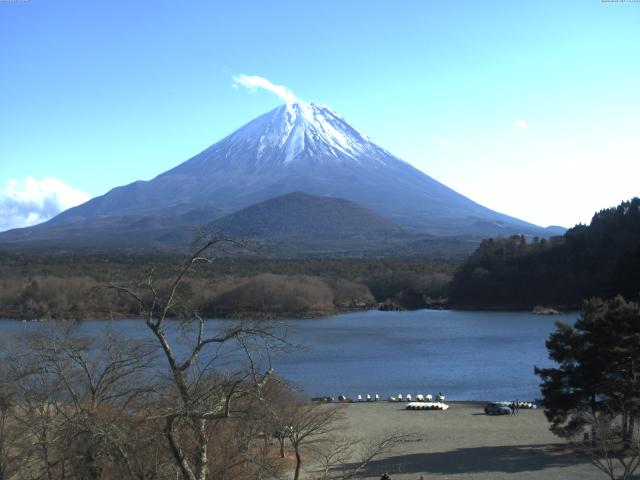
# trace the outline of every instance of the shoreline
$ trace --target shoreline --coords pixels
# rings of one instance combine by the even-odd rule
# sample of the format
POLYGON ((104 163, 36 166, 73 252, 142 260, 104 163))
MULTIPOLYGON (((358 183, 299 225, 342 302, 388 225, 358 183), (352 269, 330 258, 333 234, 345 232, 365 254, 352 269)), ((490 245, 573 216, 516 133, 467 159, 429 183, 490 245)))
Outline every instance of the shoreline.
MULTIPOLYGON (((522 308, 470 308, 450 306, 427 307, 415 309, 398 309, 392 310, 381 308, 379 304, 376 308, 348 308, 338 309, 332 312, 301 312, 297 314, 289 312, 280 314, 266 314, 262 312, 219 313, 205 316, 204 320, 255 321, 278 321, 301 320, 311 320, 327 318, 351 313, 372 312, 415 312, 423 310, 430 311, 490 312, 501 313, 515 312, 520 313, 529 313, 543 317, 548 316, 566 316, 579 313, 579 309, 564 309, 554 313, 536 313, 532 309, 522 308)), ((102 312, 85 318, 66 317, 62 318, 28 318, 17 315, 11 316, 0 313, 0 321, 12 321, 41 323, 45 322, 68 321, 88 322, 97 321, 144 320, 144 317, 137 317, 124 314, 112 315, 102 312)), ((167 317, 168 320, 179 320, 179 317, 167 317)))

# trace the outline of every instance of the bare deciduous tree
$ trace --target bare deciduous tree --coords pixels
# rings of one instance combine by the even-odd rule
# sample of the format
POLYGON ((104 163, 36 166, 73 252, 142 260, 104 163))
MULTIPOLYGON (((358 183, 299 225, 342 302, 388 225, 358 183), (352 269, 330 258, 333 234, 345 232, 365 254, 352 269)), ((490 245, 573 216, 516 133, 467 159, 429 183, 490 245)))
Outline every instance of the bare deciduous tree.
POLYGON ((69 478, 100 479, 117 471, 120 478, 145 478, 134 466, 141 449, 140 436, 133 433, 145 430, 138 425, 142 419, 135 413, 156 392, 151 369, 157 350, 146 343, 129 340, 106 329, 101 335, 90 337, 79 335, 74 325, 55 324, 44 331, 34 333, 16 341, 12 351, 5 351, 5 359, 16 398, 14 422, 22 426, 28 435, 32 448, 28 451, 32 457, 29 468, 35 478, 69 478))
POLYGON ((628 480, 632 478, 640 465, 640 433, 637 426, 632 427, 636 430, 630 433, 624 425, 626 420, 618 416, 607 413, 601 413, 595 414, 585 413, 582 419, 586 428, 571 439, 571 444, 575 450, 589 456, 592 464, 611 480, 628 480), (580 438, 586 432, 590 433, 580 438))
POLYGON ((398 444, 412 439, 415 435, 395 432, 378 439, 367 439, 358 437, 340 438, 329 438, 317 448, 311 449, 311 455, 319 467, 319 473, 316 477, 317 480, 345 480, 356 477, 363 473, 371 462, 380 457, 391 453, 398 444))
POLYGON ((199 263, 212 261, 207 254, 213 247, 227 240, 220 238, 214 238, 209 240, 191 256, 177 272, 166 289, 156 287, 152 271, 143 287, 138 289, 115 285, 109 286, 135 300, 147 326, 159 344, 171 376, 174 401, 163 412, 164 424, 163 433, 180 474, 184 480, 206 480, 208 473, 210 442, 209 427, 215 422, 229 418, 235 414, 234 403, 237 399, 249 396, 260 398, 262 389, 269 380, 273 372, 269 361, 265 371, 258 372, 252 357, 259 345, 268 350, 268 343, 276 337, 267 325, 261 323, 245 324, 240 322, 221 332, 207 334, 205 321, 185 304, 180 293, 181 286, 188 273, 199 263), (246 355, 246 368, 224 372, 217 368, 218 355, 203 355, 210 346, 217 351, 234 342, 246 355), (185 352, 180 352, 165 328, 168 317, 179 317, 186 323, 186 329, 193 328, 192 340, 185 352))
MULTIPOLYGON (((148 476, 153 469, 147 460, 138 461, 148 454, 140 433, 149 430, 150 421, 140 415, 141 409, 156 392, 151 369, 157 349, 139 342, 129 340, 107 329, 94 337, 79 335, 75 324, 49 324, 45 329, 14 338, 11 346, 1 349, 3 371, 0 383, 0 392, 12 391, 11 426, 19 429, 23 443, 12 449, 21 457, 29 479, 100 479, 113 478, 132 479, 155 478, 148 476)), ((145 445, 158 446, 156 433, 150 432, 145 445)))
POLYGON ((40 478, 51 480, 55 479, 54 472, 61 465, 63 456, 58 449, 58 428, 60 423, 57 418, 58 401, 60 397, 61 385, 55 378, 48 373, 46 368, 29 348, 28 343, 17 342, 13 349, 5 351, 4 359, 5 372, 9 374, 8 378, 4 379, 4 384, 11 384, 17 400, 14 406, 14 421, 22 426, 27 436, 31 439, 32 447, 28 452, 21 452, 22 456, 26 453, 31 461, 30 467, 35 478, 40 478))
MULTIPOLYGON (((106 464, 116 463, 131 471, 130 457, 135 453, 131 451, 122 420, 134 405, 153 393, 155 387, 147 382, 152 378, 151 369, 155 356, 155 350, 148 344, 126 340, 122 336, 106 330, 101 336, 91 338, 80 336, 71 331, 63 330, 36 336, 29 341, 41 364, 60 387, 57 415, 62 419, 62 434, 73 455, 68 456, 67 461, 76 474, 88 479, 101 479, 106 464)), ((133 472, 128 470, 129 477, 134 477, 133 472)))
POLYGON ((27 461, 28 453, 28 440, 26 431, 15 420, 13 413, 15 406, 11 392, 4 390, 0 392, 0 480, 8 480, 14 477, 21 469, 27 461))
POLYGON ((329 433, 335 431, 338 421, 344 417, 342 407, 312 403, 296 404, 292 402, 283 410, 279 420, 280 432, 285 433, 295 453, 295 461, 294 480, 299 480, 303 459, 303 449, 309 449, 326 440, 329 433))
MULTIPOLYGON (((271 355, 283 342, 275 325, 262 322, 205 322, 188 302, 189 292, 182 283, 196 264, 212 261, 205 254, 221 240, 213 238, 186 261, 169 283, 156 282, 152 271, 141 286, 109 286, 110 290, 135 301, 150 333, 148 341, 131 340, 109 328, 97 335, 84 335, 76 323, 57 323, 15 340, 11 348, 0 346, 0 451, 0 480, 27 477, 36 480, 202 480, 215 479, 251 480, 280 478, 288 463, 277 457, 269 441, 273 431, 281 432, 281 453, 285 454, 285 442, 290 444, 296 458, 294 477, 299 480, 304 459, 327 440, 341 418, 341 408, 306 403, 272 374, 271 355)), ((349 468, 359 472, 384 446, 360 443, 359 463, 349 468)), ((332 453, 333 460, 343 457, 332 453)))

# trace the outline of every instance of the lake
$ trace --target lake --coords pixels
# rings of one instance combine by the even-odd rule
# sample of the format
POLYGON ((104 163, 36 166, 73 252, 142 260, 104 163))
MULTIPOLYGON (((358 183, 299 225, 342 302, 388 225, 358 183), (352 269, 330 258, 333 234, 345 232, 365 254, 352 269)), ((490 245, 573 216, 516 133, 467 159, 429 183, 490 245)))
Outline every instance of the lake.
MULTIPOLYGON (((305 347, 274 359, 275 373, 288 379, 311 396, 330 395, 336 397, 341 394, 353 396, 379 393, 384 399, 390 395, 444 392, 450 400, 532 400, 540 397, 539 380, 533 373, 534 366, 551 366, 544 343, 553 329, 556 319, 571 324, 577 319, 578 313, 556 316, 541 316, 523 312, 483 312, 440 310, 420 310, 408 312, 392 312, 370 311, 345 314, 319 319, 292 320, 287 322, 290 342, 305 347)), ((121 320, 112 323, 114 330, 124 331, 131 337, 140 338, 149 334, 144 325, 138 320, 121 320)), ((17 334, 42 327, 43 323, 8 321, 0 322, 0 333, 4 337, 12 333, 17 334)), ((107 321, 89 321, 79 327, 86 333, 99 333, 107 321)), ((221 321, 210 320, 209 327, 217 327, 221 321)))

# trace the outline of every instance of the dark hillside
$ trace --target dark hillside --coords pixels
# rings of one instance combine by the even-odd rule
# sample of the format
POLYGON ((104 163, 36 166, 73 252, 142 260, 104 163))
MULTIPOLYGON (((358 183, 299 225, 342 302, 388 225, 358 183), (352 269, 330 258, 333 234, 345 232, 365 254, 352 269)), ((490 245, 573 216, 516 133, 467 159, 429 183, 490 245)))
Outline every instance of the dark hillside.
POLYGON ((299 237, 303 239, 318 239, 381 236, 397 235, 404 232, 402 228, 388 219, 352 201, 336 198, 314 196, 299 192, 294 192, 253 205, 216 221, 213 225, 239 238, 255 237, 266 239, 276 239, 284 237, 299 237))
POLYGON ((578 307, 584 299, 595 296, 610 297, 620 293, 631 299, 638 298, 640 291, 640 198, 635 198, 614 208, 603 210, 595 214, 589 226, 579 225, 569 230, 562 236, 528 242, 521 236, 485 240, 456 273, 450 289, 450 299, 453 305, 469 308, 531 308, 536 305, 550 305, 568 308, 578 307))
POLYGON ((350 200, 294 192, 261 202, 224 216, 223 210, 208 206, 189 210, 183 205, 173 208, 168 216, 133 215, 121 217, 103 217, 58 225, 50 222, 31 227, 0 233, 0 249, 15 252, 48 252, 73 251, 79 253, 112 252, 116 251, 146 254, 157 252, 174 253, 186 253, 190 251, 194 241, 206 234, 221 234, 227 237, 250 241, 249 249, 226 249, 224 255, 282 258, 380 258, 415 257, 460 258, 469 254, 480 242, 480 237, 440 237, 410 231, 401 227, 388 218, 350 200))

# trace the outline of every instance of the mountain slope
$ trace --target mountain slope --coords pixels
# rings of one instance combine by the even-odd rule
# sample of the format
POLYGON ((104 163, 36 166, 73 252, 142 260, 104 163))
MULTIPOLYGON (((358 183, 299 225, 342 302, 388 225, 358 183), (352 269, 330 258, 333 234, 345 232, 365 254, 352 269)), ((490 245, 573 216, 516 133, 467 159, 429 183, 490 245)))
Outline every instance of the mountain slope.
POLYGON ((299 192, 294 192, 253 205, 213 222, 212 227, 218 228, 224 233, 240 238, 276 239, 280 238, 331 239, 338 238, 345 239, 353 237, 365 238, 386 237, 404 233, 401 228, 386 218, 353 202, 347 200, 314 196, 299 192))
MULTIPOLYGON (((252 249, 264 256, 308 257, 329 256, 369 256, 373 255, 388 256, 396 250, 402 251, 404 255, 427 251, 434 243, 416 249, 412 243, 418 240, 431 240, 430 236, 414 234, 405 230, 386 218, 360 205, 348 200, 314 196, 299 192, 294 192, 258 203, 217 220, 209 226, 210 230, 219 232, 225 236, 249 240, 252 249)), ((452 256, 469 250, 469 245, 458 242, 446 253, 452 256)))
POLYGON ((289 258, 330 257, 404 257, 427 256, 443 258, 460 257, 469 254, 480 240, 466 237, 439 237, 407 231, 388 219, 352 201, 327 197, 321 197, 295 192, 258 203, 220 218, 220 210, 203 208, 180 213, 183 208, 175 207, 170 215, 135 215, 104 217, 57 225, 43 225, 6 232, 0 236, 0 248, 7 250, 65 250, 69 249, 89 251, 104 250, 135 250, 158 251, 191 249, 195 239, 202 235, 219 235, 248 241, 247 249, 232 249, 226 252, 233 255, 289 258))
POLYGON ((281 106, 259 117, 187 161, 149 181, 140 181, 114 189, 102 196, 62 213, 48 222, 47 226, 60 226, 79 221, 111 216, 138 215, 162 215, 164 211, 184 204, 196 209, 203 205, 211 205, 226 212, 234 211, 265 200, 296 191, 318 196, 342 198, 356 202, 407 228, 438 235, 489 235, 518 233, 547 236, 544 229, 486 208, 461 195, 387 152, 351 126, 326 106, 300 102, 281 106))
POLYGON ((11 230, 0 234, 0 247, 4 249, 90 249, 134 249, 163 248, 189 245, 197 233, 202 230, 201 226, 210 223, 221 216, 221 212, 214 208, 202 208, 183 211, 182 205, 157 215, 144 215, 136 214, 120 216, 107 216, 89 219, 80 219, 71 223, 56 224, 49 222, 31 227, 11 230))

